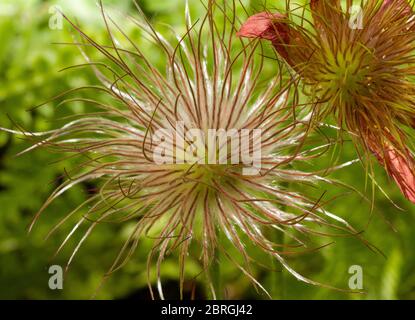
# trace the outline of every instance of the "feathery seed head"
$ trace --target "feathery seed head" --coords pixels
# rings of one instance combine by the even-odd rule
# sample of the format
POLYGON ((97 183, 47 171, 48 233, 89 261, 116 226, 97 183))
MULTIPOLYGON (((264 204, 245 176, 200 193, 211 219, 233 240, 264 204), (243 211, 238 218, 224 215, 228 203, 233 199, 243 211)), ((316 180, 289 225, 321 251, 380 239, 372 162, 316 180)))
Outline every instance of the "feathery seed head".
MULTIPOLYGON (((74 186, 86 181, 92 181, 97 184, 99 190, 61 221, 53 232, 72 215, 81 214, 80 220, 59 249, 65 245, 81 224, 88 224, 89 228, 75 249, 69 263, 94 228, 101 223, 118 221, 133 223, 134 227, 127 241, 110 270, 109 275, 127 262, 144 236, 153 239, 153 248, 148 254, 148 275, 155 269, 159 279, 161 262, 172 252, 177 252, 179 257, 181 288, 183 288, 185 262, 192 245, 196 244, 200 260, 209 282, 211 282, 209 269, 216 251, 224 248, 224 241, 231 243, 240 255, 240 259, 223 252, 257 286, 263 288, 255 279, 249 266, 252 259, 246 249, 247 241, 279 261, 298 279, 314 283, 299 275, 286 264, 283 255, 304 250, 304 240, 301 235, 308 234, 323 235, 327 226, 339 231, 355 232, 345 221, 325 211, 316 199, 308 199, 294 190, 292 184, 300 183, 331 182, 315 173, 298 171, 294 167, 295 163, 316 157, 323 147, 304 150, 308 113, 294 117, 288 95, 289 91, 278 74, 264 84, 258 79, 263 72, 264 58, 259 44, 244 43, 236 35, 236 10, 210 0, 206 5, 206 15, 197 21, 192 20, 187 9, 185 36, 177 36, 174 44, 157 31, 140 10, 140 18, 131 18, 150 42, 163 56, 166 67, 164 71, 157 67, 152 58, 130 39, 107 13, 102 10, 111 45, 100 45, 68 20, 79 33, 84 43, 78 45, 87 62, 83 67, 92 67, 102 86, 77 88, 67 93, 90 88, 106 93, 105 101, 81 98, 65 100, 61 103, 80 101, 99 107, 99 112, 81 115, 61 128, 44 134, 45 138, 26 151, 42 146, 86 159, 80 167, 70 172, 70 178, 54 191, 36 216, 34 222, 55 199, 74 186), (292 237, 299 247, 275 243, 268 235, 272 232, 283 232, 292 237), (93 46, 107 59, 106 63, 92 61, 84 48, 93 46), (209 130, 220 131, 226 135, 213 147, 209 149, 209 130), (232 132, 240 139, 232 147, 232 132), (224 161, 209 163, 209 157, 224 161), (128 46, 121 47, 122 41, 127 41, 128 46)), ((163 297, 160 280, 158 293, 163 297)))
POLYGON ((347 1, 345 8, 341 6, 341 1, 312 0, 310 4, 312 22, 300 14, 301 22, 294 22, 299 16, 295 10, 286 15, 262 13, 253 16, 241 27, 240 36, 263 38, 271 41, 279 54, 301 78, 304 84, 304 90, 314 108, 316 120, 320 121, 330 115, 335 116, 340 127, 345 128, 352 133, 353 138, 367 150, 374 154, 395 180, 407 198, 415 203, 415 176, 414 161, 406 130, 414 126, 415 112, 414 56, 415 40, 415 16, 407 0, 388 1, 366 0, 356 17, 353 12, 353 1, 347 1), (257 22, 261 17, 261 24, 257 22))

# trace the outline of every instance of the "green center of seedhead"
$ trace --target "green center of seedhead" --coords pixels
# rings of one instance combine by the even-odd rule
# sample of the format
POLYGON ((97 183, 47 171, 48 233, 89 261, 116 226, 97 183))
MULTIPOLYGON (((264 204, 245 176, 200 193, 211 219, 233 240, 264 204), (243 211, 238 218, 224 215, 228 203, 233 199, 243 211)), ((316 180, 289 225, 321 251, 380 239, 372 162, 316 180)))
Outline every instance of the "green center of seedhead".
POLYGON ((368 75, 368 70, 362 63, 362 56, 350 49, 346 49, 346 50, 335 53, 328 51, 326 53, 321 59, 321 65, 311 66, 311 70, 316 71, 315 77, 317 85, 317 92, 320 98, 324 100, 328 100, 333 102, 348 103, 352 102, 356 96, 364 94, 367 92, 371 79, 368 75))

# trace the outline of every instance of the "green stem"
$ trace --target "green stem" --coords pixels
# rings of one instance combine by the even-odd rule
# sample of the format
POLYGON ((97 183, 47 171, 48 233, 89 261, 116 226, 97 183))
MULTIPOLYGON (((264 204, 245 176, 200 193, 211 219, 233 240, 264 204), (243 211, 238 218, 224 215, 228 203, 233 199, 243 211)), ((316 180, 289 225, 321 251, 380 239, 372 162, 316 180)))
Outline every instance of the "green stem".
MULTIPOLYGON (((272 269, 269 281, 269 292, 272 298, 276 300, 284 300, 284 270, 278 260, 273 256, 271 256, 271 267, 272 269)), ((270 233, 270 239, 273 243, 283 245, 284 243, 284 233, 280 231, 272 229, 270 233)))
POLYGON ((212 271, 211 273, 213 285, 216 295, 216 299, 221 300, 224 298, 223 295, 224 294, 223 281, 221 273, 221 264, 219 252, 220 251, 216 250, 215 253, 212 265, 212 271))

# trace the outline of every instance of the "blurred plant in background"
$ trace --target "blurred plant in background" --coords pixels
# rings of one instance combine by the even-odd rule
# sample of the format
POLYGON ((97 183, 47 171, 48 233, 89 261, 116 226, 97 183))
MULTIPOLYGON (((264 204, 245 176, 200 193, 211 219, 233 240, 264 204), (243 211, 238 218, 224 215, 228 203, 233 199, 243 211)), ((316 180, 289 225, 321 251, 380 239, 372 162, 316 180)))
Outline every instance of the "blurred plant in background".
MULTIPOLYGON (((27 235, 27 228, 35 213, 65 174, 65 168, 73 165, 72 159, 53 165, 59 156, 42 152, 35 152, 17 158, 13 156, 31 143, 0 132, 0 298, 30 298, 35 299, 90 298, 131 230, 131 225, 103 225, 92 234, 87 245, 81 249, 65 277, 64 290, 53 291, 48 288, 48 267, 52 264, 65 265, 71 248, 51 260, 54 252, 72 227, 68 223, 57 236, 44 241, 44 237, 60 217, 76 204, 82 202, 93 186, 86 184, 69 191, 48 209, 33 234, 27 235)), ((75 46, 54 43, 66 43, 74 41, 69 27, 65 22, 62 30, 49 28, 50 8, 58 4, 68 16, 76 18, 81 26, 97 40, 108 39, 98 8, 93 1, 14 1, 0 0, 0 32, 2 40, 0 47, 0 126, 9 128, 12 124, 8 116, 29 131, 42 131, 57 127, 62 121, 56 120, 85 110, 86 106, 80 102, 58 107, 53 102, 32 111, 27 110, 64 91, 76 87, 98 83, 92 72, 57 72, 63 68, 85 62, 75 46)), ((347 287, 350 265, 360 265, 363 269, 365 295, 343 293, 305 284, 287 275, 284 270, 280 274, 283 283, 279 298, 320 299, 379 299, 415 299, 415 253, 413 249, 414 240, 415 210, 400 194, 399 190, 381 169, 376 169, 377 180, 394 202, 405 210, 399 210, 378 191, 374 211, 359 196, 353 195, 336 200, 330 209, 348 220, 359 230, 363 230, 365 238, 382 250, 386 257, 371 251, 363 244, 352 238, 334 238, 335 244, 313 253, 289 258, 290 265, 307 277, 342 288, 347 287)), ((114 274, 98 292, 98 298, 148 298, 146 279, 146 257, 137 253, 122 270, 114 274)), ((138 2, 152 21, 174 26, 179 34, 186 30, 183 24, 184 0, 144 0, 138 2)), ((246 277, 236 272, 233 265, 223 260, 222 271, 229 298, 266 298, 253 289, 246 277)), ((166 298, 178 296, 178 268, 175 256, 163 265, 166 298)), ((364 170, 358 164, 334 174, 333 178, 340 179, 360 190, 365 191, 364 170)), ((129 1, 104 1, 104 5, 110 5, 121 11, 134 14, 134 5, 129 1)), ((353 148, 346 140, 341 153, 341 161, 346 162, 357 157, 353 148)), ((200 272, 198 261, 189 261, 186 277, 190 280, 200 272)), ((188 296, 195 285, 197 297, 205 297, 201 282, 186 282, 188 296)), ((262 1, 243 1, 251 14, 263 9, 262 1)), ((140 33, 126 23, 124 29, 132 39, 139 42, 140 33)), ((194 17, 203 10, 198 0, 189 0, 194 17)), ((261 281, 269 281, 269 273, 258 267, 256 277, 261 281)), ((326 189, 327 198, 345 190, 326 189)), ((278 7, 279 1, 266 1, 269 8, 278 7)), ((307 190, 311 195, 320 196, 323 190, 307 190)), ((324 163, 310 163, 311 167, 324 167, 324 163)), ((150 249, 151 241, 141 244, 150 249)), ((248 16, 241 12, 241 21, 248 16)), ((255 248, 249 248, 254 256, 255 248)))

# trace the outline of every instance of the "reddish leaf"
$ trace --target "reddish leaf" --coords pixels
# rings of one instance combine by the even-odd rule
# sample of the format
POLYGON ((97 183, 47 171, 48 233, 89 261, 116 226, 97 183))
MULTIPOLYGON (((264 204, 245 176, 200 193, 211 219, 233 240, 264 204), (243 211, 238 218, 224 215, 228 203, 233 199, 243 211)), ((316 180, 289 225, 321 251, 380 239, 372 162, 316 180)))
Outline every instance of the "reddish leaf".
POLYGON ((415 185, 414 164, 414 160, 411 155, 408 159, 402 156, 394 149, 390 148, 389 147, 385 155, 385 161, 388 172, 392 176, 407 199, 414 203, 415 203, 415 185))
POLYGON ((257 38, 261 39, 270 40, 278 52, 286 59, 288 59, 288 55, 287 51, 285 47, 289 42, 289 28, 285 22, 283 22, 286 16, 278 13, 274 14, 266 12, 262 12, 249 17, 248 19, 242 26, 237 35, 241 37, 252 38, 257 38))
POLYGON ((377 158, 380 163, 385 166, 388 173, 395 181, 406 198, 415 204, 415 163, 414 158, 410 155, 408 151, 406 156, 402 156, 400 152, 392 146, 388 146, 382 151, 379 145, 378 145, 373 141, 368 141, 368 145, 377 158))

